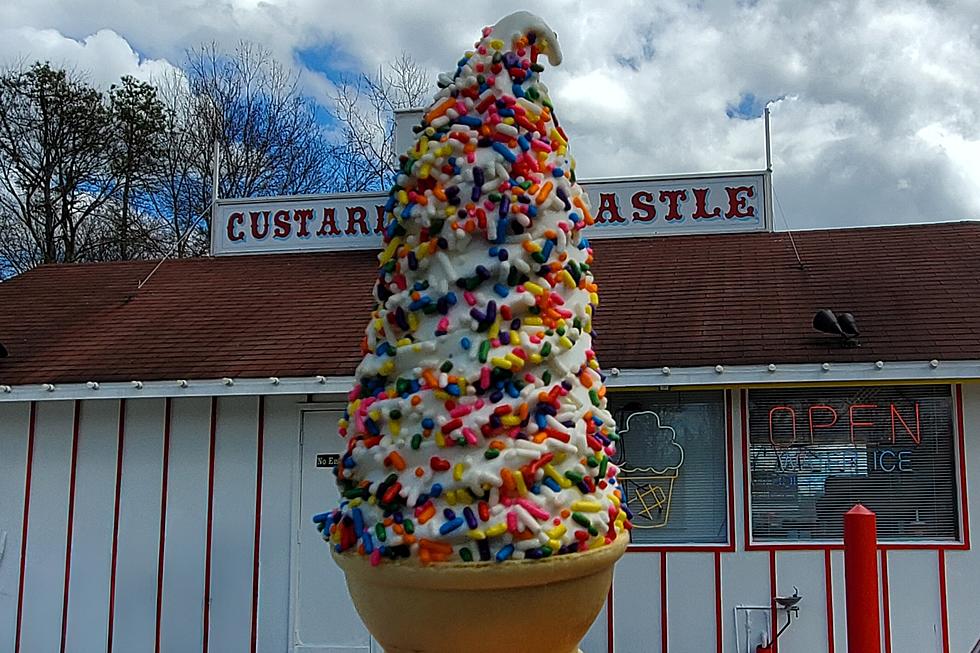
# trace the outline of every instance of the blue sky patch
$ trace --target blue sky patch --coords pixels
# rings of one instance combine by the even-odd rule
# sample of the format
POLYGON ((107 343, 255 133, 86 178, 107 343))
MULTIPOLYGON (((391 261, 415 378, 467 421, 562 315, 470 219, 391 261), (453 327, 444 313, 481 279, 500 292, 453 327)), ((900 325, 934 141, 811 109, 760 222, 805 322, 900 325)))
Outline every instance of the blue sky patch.
POLYGON ((743 93, 740 97, 737 103, 729 103, 726 108, 726 116, 729 118, 747 120, 758 118, 763 115, 765 104, 762 100, 758 98, 752 93, 743 93))
POLYGON ((339 84, 345 77, 355 76, 361 72, 358 62, 335 43, 327 43, 322 45, 295 49, 295 56, 301 65, 310 70, 321 74, 335 84, 339 84))

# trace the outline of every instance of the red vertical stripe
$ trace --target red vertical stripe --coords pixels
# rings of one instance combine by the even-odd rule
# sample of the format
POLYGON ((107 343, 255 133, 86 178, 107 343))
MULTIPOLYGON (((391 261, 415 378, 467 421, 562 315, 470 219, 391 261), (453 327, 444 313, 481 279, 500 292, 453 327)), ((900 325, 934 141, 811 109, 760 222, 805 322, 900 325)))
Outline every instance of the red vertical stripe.
POLYGON ((158 551, 156 597, 155 651, 159 653, 161 649, 161 623, 164 571, 165 542, 168 488, 168 476, 172 410, 172 400, 169 396, 165 401, 165 413, 162 448, 161 494, 158 551))
POLYGON ((889 577, 888 574, 887 550, 883 549, 880 552, 881 574, 881 591, 882 597, 883 631, 884 645, 885 653, 891 653, 892 649, 891 640, 890 607, 889 577))
POLYGON ((721 553, 716 551, 714 554, 714 575, 715 613, 716 647, 716 653, 723 653, 723 624, 722 601, 722 586, 721 553))
POLYGON ((666 551, 661 552, 660 568, 661 630, 661 649, 662 653, 668 653, 668 617, 667 594, 667 566, 666 551))
POLYGON ((69 480, 69 489, 66 540, 66 548, 64 572, 60 650, 64 653, 66 646, 68 610, 71 564, 72 554, 73 524, 75 500, 77 458, 80 418, 80 402, 76 399, 73 403, 73 424, 69 480))
POLYGON ((824 553, 825 592, 828 648, 828 653, 835 653, 834 607, 833 598, 832 556, 831 552, 828 548, 824 553))
POLYGON ((947 582, 946 573, 946 551, 941 548, 938 552, 938 567, 941 617, 942 632, 943 652, 950 653, 949 619, 948 612, 947 582))
POLYGON ((611 585, 607 598, 607 611, 606 615, 607 629, 607 653, 615 653, 614 634, 613 598, 613 585, 611 585))
POLYGON ((119 524, 124 443, 126 407, 126 399, 120 399, 119 404, 117 443, 117 454, 115 478, 113 524, 110 565, 110 588, 108 614, 107 639, 107 653, 111 653, 113 645, 114 616, 119 524))
POLYGON ((24 500, 20 557, 20 567, 18 585, 17 612, 15 643, 15 653, 19 653, 22 628, 23 599, 24 595, 26 568, 26 554, 28 539, 29 516, 35 435, 36 417, 36 402, 30 402, 29 426, 26 463, 24 500))
POLYGON ((776 550, 769 550, 769 569, 771 612, 771 631, 770 636, 772 639, 772 653, 778 653, 778 640, 775 639, 775 634, 778 629, 778 614, 776 608, 775 597, 777 594, 777 581, 776 550))
POLYGON ((956 384, 955 389, 955 396, 958 432, 959 448, 960 501, 962 509, 963 539, 963 548, 970 550, 970 530, 969 507, 967 496, 967 476, 964 417, 962 384, 956 384))
POLYGON ((252 605, 251 610, 251 652, 255 653, 257 645, 257 622, 258 618, 259 576, 261 513, 263 466, 264 432, 264 396, 258 396, 257 439, 256 480, 253 554, 252 605))
POLYGON ((211 557, 213 526, 213 505, 217 414, 217 398, 212 396, 211 402, 209 457, 208 488, 208 497, 205 563, 202 651, 207 653, 209 649, 209 642, 211 579, 211 557))

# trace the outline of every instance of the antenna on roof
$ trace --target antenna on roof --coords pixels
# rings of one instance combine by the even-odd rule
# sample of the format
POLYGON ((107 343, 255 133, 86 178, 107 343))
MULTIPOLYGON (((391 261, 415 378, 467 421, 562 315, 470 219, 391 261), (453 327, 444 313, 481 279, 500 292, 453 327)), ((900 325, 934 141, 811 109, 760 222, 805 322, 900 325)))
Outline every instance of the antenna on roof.
POLYGON ((805 265, 802 260, 784 212, 772 186, 772 167, 771 144, 770 113, 769 102, 767 102, 764 111, 765 141, 766 171, 768 179, 770 192, 783 219, 784 225, 800 269, 805 271, 805 265))
POLYGON ((215 224, 215 212, 217 208, 219 193, 220 154, 219 141, 215 139, 214 144, 212 190, 212 198, 210 203, 199 213, 180 239, 179 238, 165 255, 142 281, 137 285, 137 291, 143 287, 162 265, 165 261, 169 259, 178 248, 185 241, 198 225, 208 212, 211 212, 212 221, 212 225, 215 224))

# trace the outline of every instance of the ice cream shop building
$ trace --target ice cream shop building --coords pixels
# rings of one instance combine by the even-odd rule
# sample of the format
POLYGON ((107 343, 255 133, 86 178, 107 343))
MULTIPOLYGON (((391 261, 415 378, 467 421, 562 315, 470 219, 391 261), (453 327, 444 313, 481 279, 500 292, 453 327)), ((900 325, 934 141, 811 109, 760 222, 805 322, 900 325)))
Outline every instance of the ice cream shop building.
MULTIPOLYGON (((842 514, 858 502, 877 513, 884 651, 971 653, 980 641, 980 553, 971 541, 980 502, 980 222, 786 232, 771 229, 767 172, 724 175, 586 181, 597 223, 590 228, 602 301, 595 318, 596 346, 621 434, 621 478, 635 526, 630 550, 618 565, 607 604, 581 647, 586 651, 705 653, 846 651, 842 514), (793 611, 775 598, 801 596, 793 611)), ((377 266, 380 195, 222 201, 215 214, 213 256, 198 259, 41 267, 0 285, 0 508, 0 651, 378 651, 350 606, 342 578, 309 518, 337 501, 332 467, 345 446, 336 429, 357 362, 377 266)))

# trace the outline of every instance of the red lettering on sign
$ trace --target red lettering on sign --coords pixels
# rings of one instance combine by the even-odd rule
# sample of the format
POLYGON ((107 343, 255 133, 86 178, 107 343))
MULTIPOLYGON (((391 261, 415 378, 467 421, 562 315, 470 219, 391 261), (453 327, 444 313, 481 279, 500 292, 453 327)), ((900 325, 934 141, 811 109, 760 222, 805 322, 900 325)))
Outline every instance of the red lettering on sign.
POLYGON ((254 239, 263 239, 268 235, 270 224, 270 211, 255 211, 250 212, 251 226, 251 233, 254 239), (259 219, 262 218, 262 230, 259 229, 259 219))
POLYGON ((308 221, 313 219, 313 209, 301 209, 299 210, 295 210, 293 214, 293 219, 299 223, 299 227, 296 233, 297 236, 301 238, 307 238, 310 234, 308 228, 308 221))
POLYGON ((632 212, 632 220, 642 222, 650 222, 656 217, 656 210, 653 203, 654 199, 653 195, 646 191, 640 191, 632 195, 631 201, 631 205, 636 210, 632 212))
POLYGON ((334 207, 324 207, 322 213, 322 219, 320 227, 315 235, 318 237, 342 235, 336 224, 335 211, 334 207))
POLYGON ((235 230, 235 226, 244 224, 245 220, 243 212, 235 212, 230 215, 227 222, 226 228, 228 240, 232 242, 236 242, 244 240, 245 236, 244 232, 238 231, 235 230))
POLYGON ((376 234, 382 235, 385 231, 385 224, 384 220, 385 216, 385 212, 384 205, 375 205, 377 220, 374 232, 376 234))
POLYGON ((769 439, 775 449, 779 447, 775 440, 773 424, 775 414, 780 411, 789 413, 790 418, 790 422, 792 426, 792 441, 783 447, 788 447, 795 443, 796 439, 796 414, 793 408, 788 406, 774 406, 769 412, 769 439))
POLYGON ((821 428, 829 428, 834 426, 838 420, 838 415, 833 407, 825 405, 811 405, 808 410, 810 441, 812 444, 814 440, 814 430, 821 428), (832 421, 825 423, 814 423, 814 411, 821 410, 828 411, 832 417, 832 421))
POLYGON ((896 417, 917 446, 921 443, 920 414, 919 407, 919 403, 915 402, 914 406, 915 412, 915 429, 914 433, 899 413, 894 403, 890 404, 891 428, 891 441, 893 445, 896 441, 896 417))
POLYGON ((668 212, 665 217, 667 221, 681 219, 682 217, 678 210, 680 201, 684 201, 688 198, 685 190, 671 190, 669 191, 661 191, 659 194, 659 200, 662 202, 668 202, 668 212))
POLYGON ((855 434, 855 427, 869 427, 874 426, 874 421, 856 421, 855 416, 855 411, 861 409, 873 409, 878 407, 878 405, 866 404, 857 404, 849 406, 850 439, 853 444, 855 441, 854 432, 855 434))
POLYGON ((357 206, 347 207, 347 226, 344 233, 348 235, 354 235, 358 233, 362 235, 368 235, 368 227, 366 223, 367 211, 363 207, 357 206), (356 224, 360 229, 355 229, 356 224))
POLYGON ((607 222, 612 223, 623 223, 625 221, 620 214, 615 193, 600 193, 600 199, 599 206, 594 216, 596 223, 603 223, 607 222), (608 218, 604 215, 608 213, 608 218))
POLYGON ((695 219, 713 218, 721 216, 721 209, 717 207, 709 214, 706 210, 706 206, 709 189, 705 188, 695 188, 693 191, 695 202, 695 210, 692 216, 695 219))
POLYGON ((726 187, 729 201, 729 209, 725 214, 725 218, 751 217, 755 215, 754 207, 747 205, 747 199, 754 197, 754 188, 750 186, 742 186, 738 187, 726 187))
POLYGON ((273 231, 273 238, 281 239, 288 238, 291 230, 290 215, 287 210, 280 210, 275 213, 273 217, 274 230, 273 231))

